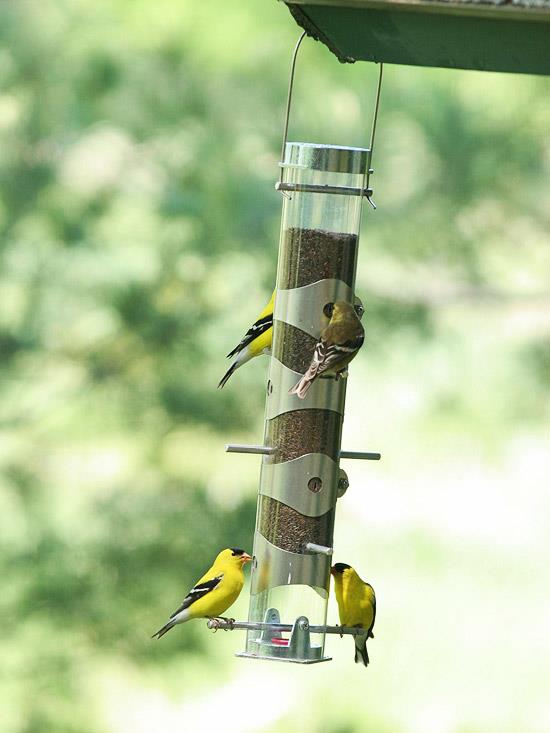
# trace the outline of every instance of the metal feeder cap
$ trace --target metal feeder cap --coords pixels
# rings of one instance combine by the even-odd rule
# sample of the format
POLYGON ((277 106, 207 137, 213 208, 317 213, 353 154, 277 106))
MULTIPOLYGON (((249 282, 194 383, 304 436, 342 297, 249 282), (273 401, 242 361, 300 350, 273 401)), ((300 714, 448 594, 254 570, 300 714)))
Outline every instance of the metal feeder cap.
POLYGON ((368 149, 299 142, 286 142, 285 157, 282 167, 298 168, 340 173, 347 173, 363 175, 366 169, 369 151, 368 149))

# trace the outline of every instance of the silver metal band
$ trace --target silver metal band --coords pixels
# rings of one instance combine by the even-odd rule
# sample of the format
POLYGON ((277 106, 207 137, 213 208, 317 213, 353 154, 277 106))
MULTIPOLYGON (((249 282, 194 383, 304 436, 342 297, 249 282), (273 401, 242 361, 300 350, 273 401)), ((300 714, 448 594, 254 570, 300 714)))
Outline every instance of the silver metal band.
POLYGON ((277 586, 298 585, 307 585, 312 587, 324 598, 328 597, 327 579, 329 575, 331 560, 329 556, 321 554, 299 554, 280 549, 271 543, 257 531, 254 540, 254 555, 257 566, 252 575, 251 594, 256 595, 277 586))
POLYGON ((289 394, 289 390, 294 386, 303 375, 288 368, 272 355, 270 366, 267 400, 266 405, 266 419, 272 419, 283 413, 306 409, 316 409, 331 410, 343 415, 344 409, 346 385, 346 379, 322 378, 316 379, 310 387, 306 400, 301 399, 294 394, 289 394))
POLYGON ((307 333, 318 340, 323 328, 328 324, 328 320, 323 313, 323 309, 326 304, 340 301, 353 302, 353 291, 346 283, 338 279, 323 279, 311 284, 297 288, 277 291, 275 302, 274 319, 285 322, 307 333))
POLYGON ((339 469, 338 464, 325 454, 311 453, 283 463, 263 463, 260 485, 260 493, 283 503, 304 515, 317 518, 332 509, 336 501, 336 494, 339 475, 339 469))
POLYGON ((373 189, 369 188, 314 184, 300 183, 292 183, 280 181, 275 184, 276 191, 303 193, 318 193, 338 195, 357 196, 371 197, 373 193, 373 189))
POLYGON ((343 173, 359 175, 364 175, 369 160, 370 150, 366 148, 362 148, 303 142, 286 142, 284 150, 284 157, 280 164, 281 168, 295 168, 337 173, 343 173))

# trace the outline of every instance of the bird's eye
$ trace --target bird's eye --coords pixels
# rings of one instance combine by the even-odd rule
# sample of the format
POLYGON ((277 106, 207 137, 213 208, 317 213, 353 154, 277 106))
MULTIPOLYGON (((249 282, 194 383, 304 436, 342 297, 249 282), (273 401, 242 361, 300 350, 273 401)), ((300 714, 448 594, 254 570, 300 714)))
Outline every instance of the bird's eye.
POLYGON ((364 307, 362 304, 358 304, 354 307, 357 315, 360 319, 362 317, 365 311, 364 307))
POLYGON ((334 303, 331 302, 324 305, 323 312, 326 317, 330 319, 332 316, 334 308, 334 303))

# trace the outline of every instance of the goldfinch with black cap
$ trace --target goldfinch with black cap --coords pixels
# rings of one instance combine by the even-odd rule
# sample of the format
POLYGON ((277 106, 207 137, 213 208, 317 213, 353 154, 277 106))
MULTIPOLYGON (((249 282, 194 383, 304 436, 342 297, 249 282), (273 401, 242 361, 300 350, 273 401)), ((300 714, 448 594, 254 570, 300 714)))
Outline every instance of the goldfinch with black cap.
POLYGON ((218 388, 222 388, 234 372, 241 366, 253 358, 262 354, 267 354, 271 353, 273 327, 273 315, 275 295, 275 289, 269 301, 258 317, 258 318, 247 332, 239 343, 227 356, 227 358, 235 357, 230 367, 218 384, 218 388))
POLYGON ((322 375, 326 376, 333 375, 337 377, 344 371, 349 363, 356 355, 364 341, 364 329, 354 306, 344 301, 326 304, 323 312, 331 320, 321 333, 321 337, 316 346, 310 366, 298 383, 288 393, 296 394, 300 399, 304 399, 313 381, 322 375))
POLYGON ((365 628, 365 634, 355 636, 355 662, 368 666, 369 660, 366 643, 369 637, 374 638, 373 630, 376 613, 376 598, 374 590, 370 584, 362 580, 352 567, 344 563, 337 563, 330 570, 334 578, 336 599, 338 604, 341 626, 365 628))
POLYGON ((252 557, 242 549, 234 548, 228 548, 219 553, 212 566, 200 579, 183 600, 182 604, 172 614, 168 622, 151 637, 159 639, 177 624, 184 623, 195 618, 218 618, 233 604, 238 597, 244 585, 244 575, 243 568, 246 563, 251 561, 252 557))

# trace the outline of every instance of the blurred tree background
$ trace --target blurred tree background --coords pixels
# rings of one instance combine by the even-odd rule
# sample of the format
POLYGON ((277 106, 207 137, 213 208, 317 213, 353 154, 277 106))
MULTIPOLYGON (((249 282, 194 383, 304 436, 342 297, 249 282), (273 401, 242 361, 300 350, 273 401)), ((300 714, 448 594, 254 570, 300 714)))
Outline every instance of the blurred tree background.
MULTIPOLYGON (((226 731, 469 733, 546 733, 550 729, 548 583, 549 520, 547 426, 550 409, 550 207, 550 81, 543 78, 387 67, 375 160, 375 213, 365 210, 357 287, 367 307, 368 344, 351 370, 345 440, 349 449, 381 449, 385 460, 378 466, 348 466, 352 485, 340 506, 336 535, 337 558, 355 564, 377 587, 380 608, 369 671, 356 668, 347 640, 328 642, 336 661, 305 670, 233 659, 244 640, 237 634, 211 634, 199 623, 177 630, 159 644, 148 639, 221 546, 252 546, 258 461, 222 454, 228 439, 257 441, 262 433, 265 360, 239 371, 221 393, 215 387, 226 366, 224 358, 272 291, 281 202, 274 192, 290 51, 298 31, 282 4, 263 2, 259 13, 244 1, 193 3, 189 0, 27 0, 0 5, 0 529, 3 633, 0 671, 1 733, 116 733, 210 728, 212 709, 224 710, 226 731)), ((363 146, 367 141, 377 70, 369 65, 341 66, 323 47, 307 41, 298 68, 291 138, 363 146)), ((245 592, 233 614, 246 615, 245 592)))

